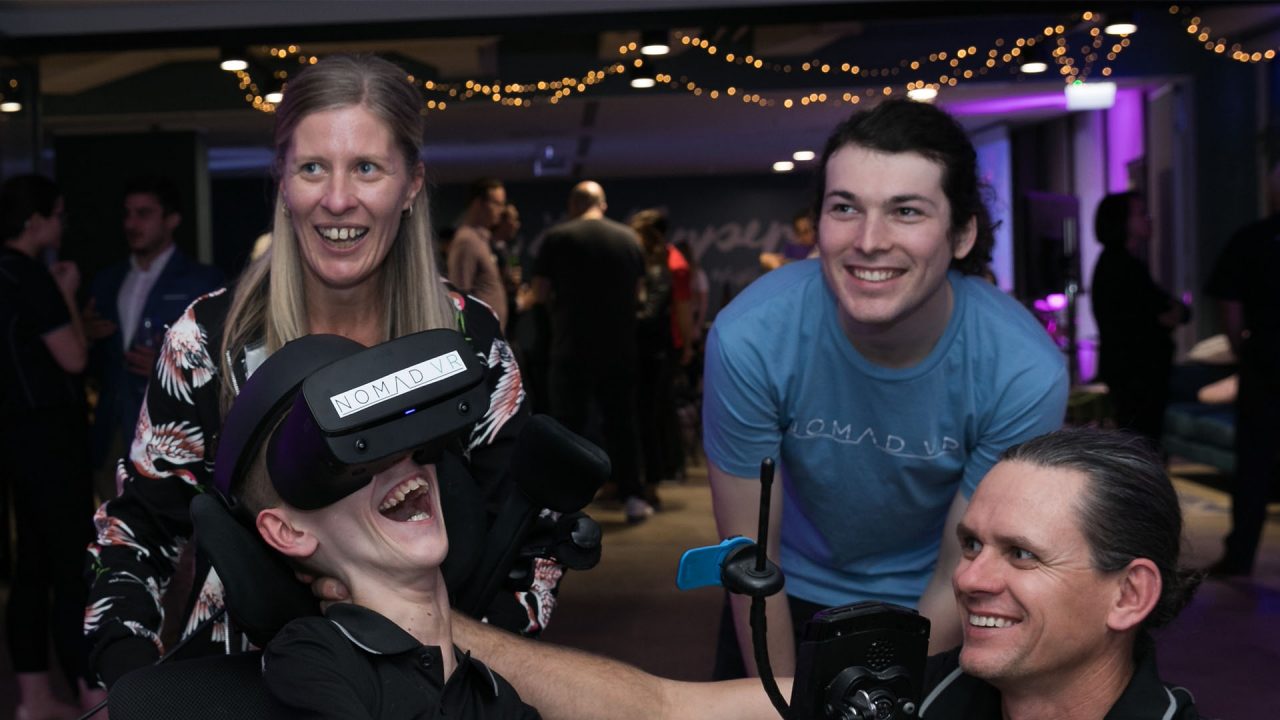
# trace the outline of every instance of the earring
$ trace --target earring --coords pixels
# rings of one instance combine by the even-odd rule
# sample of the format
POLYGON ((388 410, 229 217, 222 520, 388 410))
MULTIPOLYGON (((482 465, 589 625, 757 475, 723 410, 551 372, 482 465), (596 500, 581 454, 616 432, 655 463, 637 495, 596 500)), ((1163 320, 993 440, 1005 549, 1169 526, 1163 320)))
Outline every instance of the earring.
POLYGON ((402 217, 407 218, 411 218, 413 215, 413 205, 411 204, 406 210, 402 211, 402 217))
POLYGON ((285 217, 291 217, 291 212, 287 203, 282 203, 283 213, 285 217))

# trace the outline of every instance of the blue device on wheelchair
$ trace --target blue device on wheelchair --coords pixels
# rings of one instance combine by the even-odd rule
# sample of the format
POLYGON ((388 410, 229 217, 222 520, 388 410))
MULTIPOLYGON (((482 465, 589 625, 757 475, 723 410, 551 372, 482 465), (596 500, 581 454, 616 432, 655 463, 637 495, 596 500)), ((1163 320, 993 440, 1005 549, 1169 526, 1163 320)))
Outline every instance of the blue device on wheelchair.
POLYGON ((911 609, 883 602, 860 602, 820 611, 806 624, 796 654, 796 670, 790 703, 783 698, 770 668, 766 636, 765 599, 783 589, 783 572, 766 557, 769 510, 774 467, 771 457, 761 463, 761 492, 758 521, 759 544, 741 536, 729 537, 717 545, 690 549, 682 555, 677 573, 677 586, 682 590, 721 584, 730 592, 751 597, 750 622, 754 654, 761 681, 775 709, 784 720, 897 720, 915 717, 921 700, 930 622, 911 609))
POLYGON ((717 545, 689 549, 682 554, 678 565, 676 583, 678 588, 683 591, 702 587, 722 585, 722 566, 729 555, 737 548, 754 546, 754 542, 744 536, 734 536, 723 540, 717 545))

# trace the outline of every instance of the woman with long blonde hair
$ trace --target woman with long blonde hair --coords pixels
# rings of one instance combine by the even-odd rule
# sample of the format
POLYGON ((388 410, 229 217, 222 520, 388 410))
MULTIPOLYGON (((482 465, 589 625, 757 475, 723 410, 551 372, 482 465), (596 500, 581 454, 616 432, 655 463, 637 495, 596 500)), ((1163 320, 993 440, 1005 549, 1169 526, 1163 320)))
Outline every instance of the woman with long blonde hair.
MULTIPOLYGON (((85 627, 93 646, 92 667, 108 685, 128 671, 154 661, 160 653, 161 599, 191 528, 188 500, 209 486, 221 417, 245 380, 266 357, 294 338, 317 333, 338 334, 368 345, 433 327, 460 329, 489 368, 490 410, 473 428, 460 452, 488 500, 506 490, 502 480, 512 441, 524 419, 524 394, 519 371, 491 310, 445 285, 434 261, 421 151, 423 133, 422 100, 401 68, 372 56, 328 57, 291 79, 276 115, 274 175, 278 181, 270 250, 252 263, 233 287, 198 299, 169 330, 153 375, 130 454, 118 466, 121 497, 104 505, 97 514, 98 539, 90 548, 95 575, 85 627)), ((541 629, 551 609, 558 568, 537 571, 533 589, 519 597, 501 596, 487 614, 490 622, 533 635, 541 629)), ((221 606, 221 582, 207 567, 197 566, 184 636, 221 606)), ((217 623, 207 641, 225 650, 236 641, 217 623)))

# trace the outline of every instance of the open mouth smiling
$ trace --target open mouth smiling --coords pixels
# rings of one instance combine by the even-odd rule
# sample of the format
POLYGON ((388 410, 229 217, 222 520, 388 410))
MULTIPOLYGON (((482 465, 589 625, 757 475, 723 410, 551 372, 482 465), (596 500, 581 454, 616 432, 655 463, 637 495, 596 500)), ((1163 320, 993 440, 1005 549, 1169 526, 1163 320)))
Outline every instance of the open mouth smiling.
POLYGON ((903 275, 905 271, 900 269, 880 268, 846 267, 846 270, 856 279, 867 282, 885 282, 894 279, 903 275))
POLYGON ((378 508, 379 513, 395 522, 421 522, 433 519, 434 513, 430 482, 421 476, 413 476, 396 485, 385 496, 378 508))
POLYGON ((368 233, 368 227, 321 227, 317 226, 316 230, 318 234, 326 243, 341 248, 351 247, 357 243, 368 233))
POLYGON ((996 616, 982 615, 971 613, 968 616, 968 624, 972 626, 990 628, 1009 628, 1021 622, 996 616))

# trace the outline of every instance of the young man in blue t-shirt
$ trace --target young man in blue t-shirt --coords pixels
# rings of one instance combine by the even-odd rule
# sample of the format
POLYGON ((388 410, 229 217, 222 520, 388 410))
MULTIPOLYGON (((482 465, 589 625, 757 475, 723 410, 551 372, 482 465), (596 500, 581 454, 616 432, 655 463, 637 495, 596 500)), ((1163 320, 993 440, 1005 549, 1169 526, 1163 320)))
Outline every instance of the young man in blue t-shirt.
MULTIPOLYGON (((708 338, 704 403, 704 433, 718 528, 722 535, 756 535, 759 463, 764 456, 779 459, 782 481, 774 487, 769 550, 787 575, 787 594, 771 598, 768 611, 771 662, 777 675, 794 672, 792 634, 815 609, 864 599, 916 606, 933 621, 932 652, 958 645, 961 632, 947 582, 959 556, 949 538, 979 481, 1006 447, 1054 429, 1064 417, 1068 378, 1063 357, 1034 319, 1018 303, 980 279, 994 239, 980 192, 974 148, 953 118, 930 105, 891 100, 838 126, 825 148, 816 209, 820 258, 789 265, 762 278, 720 313, 708 338)), ((731 600, 738 647, 748 669, 754 670, 745 598, 731 600)), ((733 642, 723 630, 717 675, 733 676, 733 642)))

